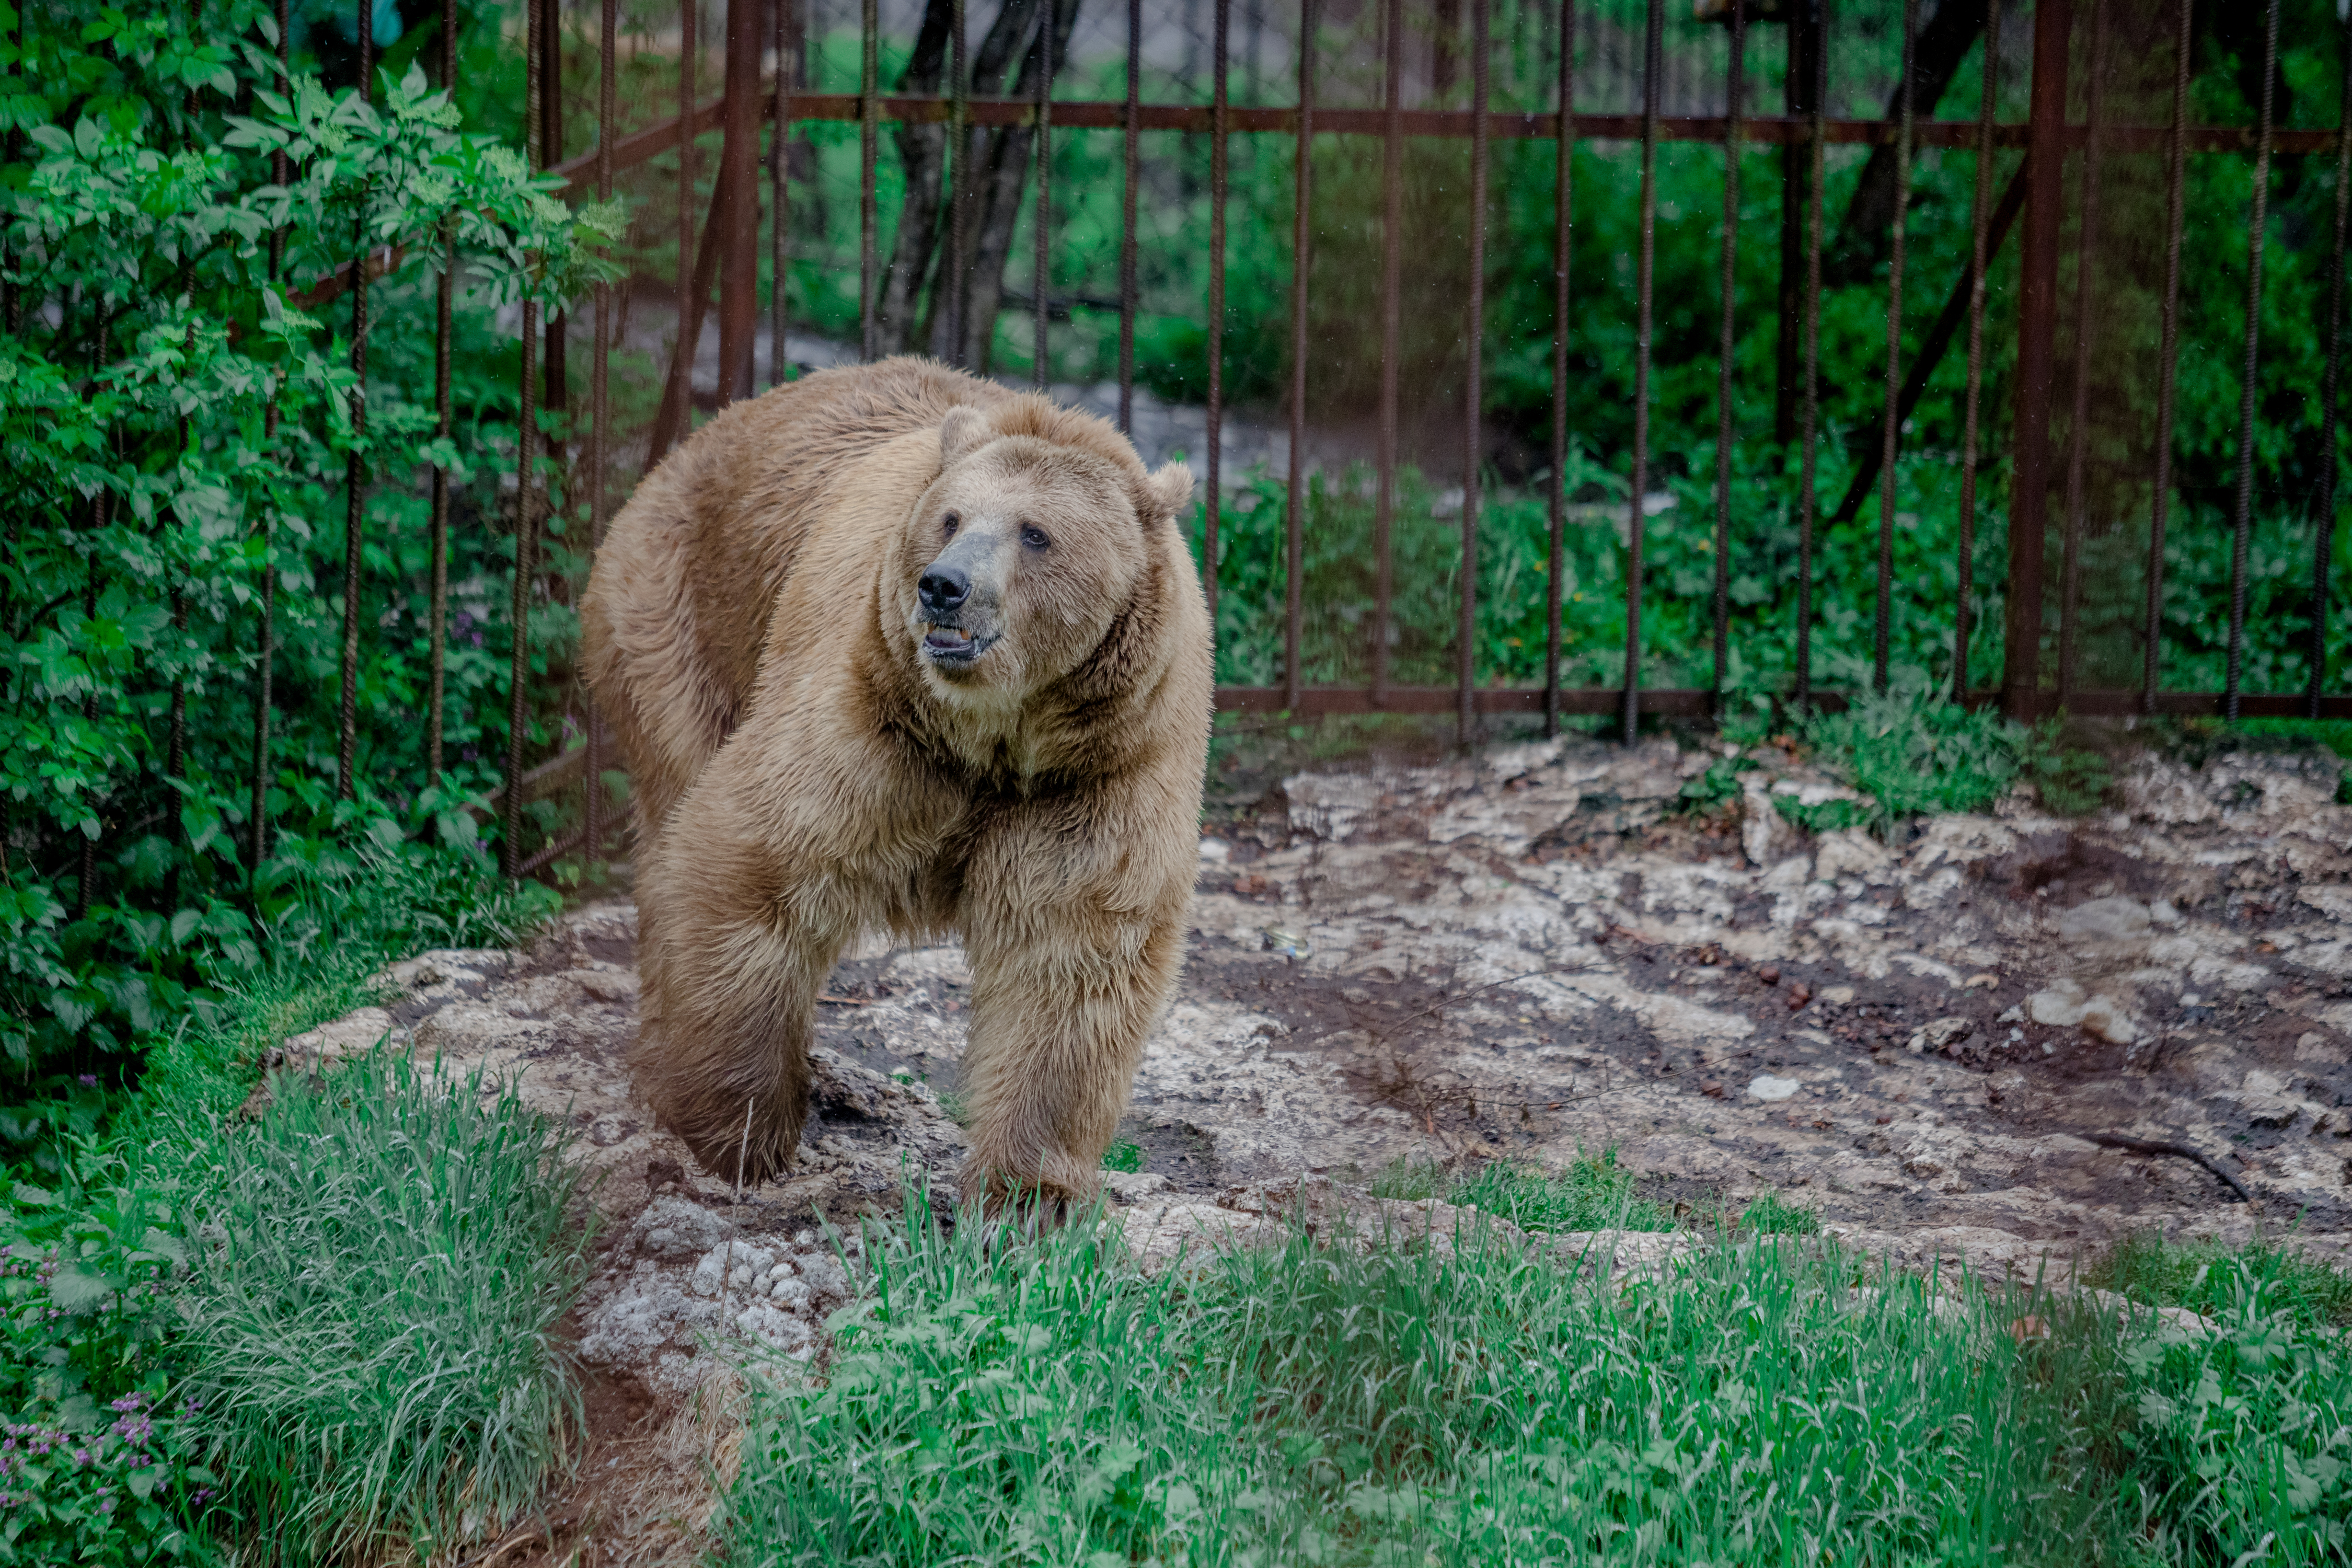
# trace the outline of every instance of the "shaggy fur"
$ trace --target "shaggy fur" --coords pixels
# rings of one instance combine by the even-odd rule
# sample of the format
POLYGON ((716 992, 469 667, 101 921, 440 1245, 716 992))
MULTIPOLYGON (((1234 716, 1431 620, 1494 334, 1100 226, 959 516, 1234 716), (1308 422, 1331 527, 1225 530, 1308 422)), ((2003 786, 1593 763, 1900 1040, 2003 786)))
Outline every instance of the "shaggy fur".
POLYGON ((1150 1027, 1181 964, 1212 704, 1210 631, 1194 567, 1175 520, 1191 491, 1181 466, 1149 474, 1128 442, 1106 423, 917 359, 820 373, 722 412, 642 484, 602 547, 583 607, 588 679, 626 755, 635 793, 645 1011, 632 1069, 657 1114, 711 1171, 732 1176, 750 1110, 746 1176, 776 1173, 795 1150, 805 1114, 813 999, 845 946, 866 930, 918 940, 960 931, 974 979, 964 1068, 973 1149, 964 1191, 1091 1194, 1150 1027), (919 597, 918 582, 950 561, 971 568, 971 599, 960 613, 919 597))

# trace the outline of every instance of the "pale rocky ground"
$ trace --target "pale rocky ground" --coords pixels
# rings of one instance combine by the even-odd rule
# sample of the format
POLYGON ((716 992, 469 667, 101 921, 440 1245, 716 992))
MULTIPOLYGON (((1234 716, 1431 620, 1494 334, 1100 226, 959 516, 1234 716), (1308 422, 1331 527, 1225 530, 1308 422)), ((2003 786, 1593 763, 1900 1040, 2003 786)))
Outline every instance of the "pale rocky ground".
MULTIPOLYGON (((2118 810, 2076 821, 2043 816, 2021 794, 1991 816, 1933 818, 1883 843, 1857 830, 1807 837, 1768 804, 1775 792, 1814 803, 1846 792, 1768 750, 1736 809, 1711 819, 1672 816, 1676 791, 1724 752, 1657 739, 1632 749, 1580 740, 1496 748, 1467 762, 1299 773, 1202 839, 1192 963, 1146 1053, 1123 1137, 1141 1146, 1145 1172, 1109 1181, 1130 1245, 1154 1263, 1209 1237, 1269 1235, 1295 1210, 1447 1230, 1456 1215, 1442 1205, 1368 1205, 1361 1184, 1401 1158, 1563 1163, 1607 1148, 1698 1229, 1767 1188, 1820 1211, 1831 1234, 1911 1266, 1963 1266, 1986 1278, 2065 1277, 2086 1252, 2134 1228, 2241 1238, 2259 1226, 2339 1253, 2352 1227, 2352 809, 2333 804, 2339 764, 2325 756, 2227 754, 2200 770, 2147 759, 2122 770, 2118 810), (2237 1180, 2252 1205, 2197 1162, 2101 1147, 2091 1133, 2187 1144, 2237 1180)), ((527 952, 428 952, 391 970, 383 1003, 287 1043, 295 1060, 397 1040, 457 1069, 516 1079, 527 1101, 572 1127, 606 1233, 579 1321, 583 1362, 653 1409, 706 1386, 717 1348, 746 1342, 806 1359, 855 1288, 856 1213, 897 1210, 903 1173, 929 1182, 944 1208, 964 1144, 940 1103, 956 1084, 968 978, 956 947, 866 946, 840 964, 820 1009, 818 1092, 797 1169, 736 1199, 729 1171, 701 1171, 630 1094, 623 1062, 635 1023, 634 909, 615 900, 577 909, 527 952)), ((1654 1265, 1689 1238, 1614 1237, 1618 1267, 1654 1265)))

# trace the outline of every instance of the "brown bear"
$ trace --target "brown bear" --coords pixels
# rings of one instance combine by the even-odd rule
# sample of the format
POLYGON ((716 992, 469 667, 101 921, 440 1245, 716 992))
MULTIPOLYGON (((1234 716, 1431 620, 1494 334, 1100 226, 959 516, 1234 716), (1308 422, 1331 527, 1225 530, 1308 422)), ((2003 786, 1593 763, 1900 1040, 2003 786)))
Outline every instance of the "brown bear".
POLYGON ((917 358, 819 372, 722 412, 644 480, 601 546, 582 609, 588 680, 625 752, 634 790, 644 1015, 632 1072, 657 1115, 715 1174, 768 1177, 791 1159, 805 1117, 814 999, 846 944, 870 930, 917 941, 960 932, 973 978, 964 1073, 972 1147, 962 1191, 995 1202, 1016 1191, 1064 1202, 1093 1193, 1143 1047, 1181 964, 1213 701, 1211 639, 1203 598, 1179 521, 1192 485, 1181 464, 1150 472, 1108 423, 917 358))

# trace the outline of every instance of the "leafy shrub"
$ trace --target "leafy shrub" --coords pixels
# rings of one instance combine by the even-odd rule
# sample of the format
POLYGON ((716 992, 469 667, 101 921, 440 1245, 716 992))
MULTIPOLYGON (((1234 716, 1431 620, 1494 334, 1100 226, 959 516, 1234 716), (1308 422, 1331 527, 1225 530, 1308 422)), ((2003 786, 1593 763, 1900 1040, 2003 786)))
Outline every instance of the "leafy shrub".
POLYGON ((1838 798, 1805 805, 1794 795, 1775 794, 1769 797, 1774 810, 1785 820, 1807 832, 1816 834, 1878 825, 1886 817, 1872 802, 1838 798))
POLYGON ((1704 816, 1720 811, 1741 799, 1742 786, 1738 776, 1740 772, 1752 770, 1759 764, 1744 756, 1714 760, 1703 772, 1683 783, 1673 805, 1677 812, 1704 816))
POLYGON ((1129 1142, 1118 1142, 1109 1146, 1103 1156, 1102 1168, 1111 1172, 1132 1174, 1141 1173, 1144 1162, 1144 1154, 1139 1145, 1129 1142))
POLYGON ((93 1563, 131 1564, 205 1555, 198 1522, 216 1500, 218 1478, 204 1462, 204 1416, 167 1351, 174 1323, 168 1291, 185 1268, 180 1209, 170 1184, 142 1177, 86 1148, 62 1167, 56 1188, 15 1183, 5 1225, 5 1260, 0 1263, 0 1563, 93 1563))
POLYGON ((248 1132, 221 1129, 199 1207, 206 1225, 182 1305, 190 1386, 205 1403, 212 1466, 227 1479, 241 1529, 265 1554, 291 1563, 331 1562, 396 1542, 429 1559, 502 1531, 567 1456, 580 1416, 578 1386, 557 1334, 584 1275, 585 1236, 572 1211, 577 1179, 564 1172, 561 1133, 505 1089, 421 1072, 404 1058, 376 1055, 331 1068, 316 1082, 285 1072, 269 1079, 270 1102, 248 1132))
MULTIPOLYGON (((13 162, 0 186, 0 273, 24 328, 0 336, 0 450, 14 481, 0 567, 0 1053, 18 1076, 121 1074, 176 1020, 246 977, 310 871, 366 842, 475 875, 481 855, 462 804, 495 779, 489 735, 504 733, 503 624, 469 637, 515 558, 499 476, 513 469, 516 350, 494 313, 527 295, 553 305, 598 275, 612 214, 569 214, 509 148, 462 130, 453 102, 415 73, 382 82, 373 105, 302 70, 280 79, 264 0, 228 0, 203 8, 0 7, 13 162), (427 570, 423 486, 428 460, 452 473, 447 772, 428 786, 421 747, 427 570), (336 799, 343 491, 352 459, 362 463, 364 605, 354 800, 336 799), (394 268, 371 288, 370 385, 354 380, 346 307, 313 316, 294 295, 364 246, 384 248, 394 268), (273 763, 265 780, 272 852, 252 868, 251 782, 259 597, 277 590, 273 763), (447 241, 461 254, 452 437, 432 440, 432 272, 447 241)), ((472 48, 499 48, 494 6, 468 24, 472 48)))

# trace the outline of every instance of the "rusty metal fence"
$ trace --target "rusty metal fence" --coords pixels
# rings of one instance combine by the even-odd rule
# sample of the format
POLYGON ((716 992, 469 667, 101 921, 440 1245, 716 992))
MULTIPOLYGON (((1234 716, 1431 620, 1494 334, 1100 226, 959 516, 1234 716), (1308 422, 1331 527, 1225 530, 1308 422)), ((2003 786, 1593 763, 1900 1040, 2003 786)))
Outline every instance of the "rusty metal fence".
MULTIPOLYGON (((1881 407, 1841 509, 1851 516, 1876 485, 1876 598, 1871 679, 1884 687, 1903 434, 1947 349, 1964 345, 1958 592, 1948 610, 1950 690, 2021 719, 2069 712, 2352 716, 2352 698, 2329 689, 2328 645, 2352 121, 2325 131, 2275 123, 2272 87, 2284 0, 2263 11, 2259 110, 2252 126, 2196 123, 2190 0, 2148 0, 2173 42, 2168 114, 2117 119, 2103 100, 2104 68, 2129 0, 1975 0, 1984 37, 1977 113, 1962 120, 1916 101, 1915 51, 1948 1, 1923 20, 1922 0, 1889 0, 1884 23, 1900 37, 1895 110, 1884 118, 1832 117, 1825 0, 1698 0, 1724 39, 1716 86, 1670 58, 1665 0, 1645 0, 1635 51, 1618 64, 1637 97, 1632 110, 1580 108, 1579 0, 1538 6, 1550 52, 1549 106, 1497 108, 1490 96, 1494 0, 1304 0, 1286 18, 1244 0, 1253 102, 1234 92, 1235 0, 1199 0, 1208 10, 1206 102, 1145 102, 1141 0, 1086 1, 1098 47, 1106 28, 1126 32, 1122 98, 1055 99, 1077 0, 1042 0, 1033 92, 1003 97, 971 92, 969 18, 964 3, 927 5, 922 16, 945 13, 943 89, 895 93, 883 86, 885 61, 904 58, 881 0, 857 0, 857 91, 804 87, 811 7, 827 0, 725 0, 719 92, 703 97, 698 0, 655 43, 676 53, 675 113, 624 134, 616 113, 617 0, 601 0, 587 56, 596 63, 597 137, 588 152, 569 152, 551 85, 563 79, 563 0, 527 0, 532 156, 580 194, 609 198, 623 173, 674 154, 677 331, 643 455, 649 468, 690 425, 698 399, 692 369, 715 285, 719 404, 754 394, 761 291, 761 226, 770 239, 770 376, 786 361, 788 258, 801 239, 778 128, 856 127, 858 161, 857 351, 876 355, 882 261, 879 171, 884 127, 945 124, 951 151, 940 195, 951 256, 963 256, 974 192, 964 150, 980 127, 1033 133, 1034 317, 1036 377, 1046 379, 1054 255, 1054 139, 1092 130, 1122 137, 1117 408, 1131 418, 1137 381, 1139 145, 1148 132, 1180 132, 1209 144, 1203 456, 1208 497, 1226 487, 1224 383, 1230 149, 1245 140, 1291 150, 1293 168, 1289 333, 1280 417, 1288 425, 1280 676, 1274 685, 1222 687, 1221 709, 1298 715, 1453 711, 1465 739, 1483 714, 1611 715, 1629 736, 1643 714, 1706 717, 1727 682, 1733 477, 1741 385, 1735 270, 1754 233, 1742 233, 1741 149, 1782 148, 1778 312, 1801 395, 1786 435, 1798 473, 1794 688, 1780 694, 1799 707, 1843 699, 1812 688, 1813 587, 1826 498, 1817 493, 1827 149, 1850 145, 1892 154, 1881 407), (1548 626, 1541 686, 1481 686, 1475 634, 1481 615, 1475 559, 1484 487, 1482 347, 1493 148, 1507 141, 1552 142, 1548 626), (1360 264, 1381 277, 1370 679, 1360 686, 1307 685, 1302 655, 1310 426, 1317 390, 1309 379, 1315 157, 1318 138, 1378 157, 1383 237, 1360 264), (1718 345, 1710 626, 1713 682, 1687 689, 1643 689, 1644 507, 1653 452, 1659 158, 1662 144, 1724 148, 1717 298, 1667 302, 1713 314, 1718 345), (1460 193, 1469 282, 1458 329, 1467 366, 1456 430, 1461 488, 1455 680, 1449 687, 1391 680, 1392 531, 1399 469, 1401 215, 1407 139, 1467 142, 1469 178, 1460 193), (1633 420, 1623 522, 1625 678, 1616 688, 1562 682, 1570 261, 1580 202, 1569 151, 1580 142, 1639 149, 1633 420), (2219 691, 2164 688, 2168 513, 2181 356, 2183 199, 2191 157, 2250 160, 2237 483, 2230 510, 2228 674, 2219 691), (2107 240, 2164 253, 2141 661, 2137 689, 2088 689, 2079 679, 2084 494, 2103 170, 2120 155, 2163 160, 2164 217, 2156 230, 2107 240), (2326 239, 2320 479, 2311 512, 2309 680, 2300 692, 2241 689, 2256 467, 2266 205, 2273 165, 2304 159, 2333 178, 2333 226, 2326 239), (1920 315, 1916 258, 1906 253, 1915 157, 1946 148, 1973 157, 1969 257, 1932 325, 1907 356, 1904 327, 1920 315), (1970 670, 1968 624, 1984 472, 2008 466, 2003 668, 1970 670), (1380 38, 1378 100, 1371 106, 1327 104, 1323 33, 1340 9, 1380 38), (1409 108, 1406 39, 1434 26, 1459 73, 1458 101, 1409 108), (1767 22, 1781 35, 1781 76, 1792 112, 1751 109, 1759 37, 1767 22), (2009 236, 2020 227, 2011 343, 1989 321, 1988 277, 2009 236), (1276 26, 1289 42, 1287 104, 1257 70, 1259 34, 1276 26), (2055 605, 2045 604, 2046 537, 2062 553, 2055 605), (2072 304, 2074 363, 2060 364, 2062 302, 2072 304), (2000 118, 2004 72, 2027 112, 2000 118), (1996 178, 2002 152, 2022 154, 2007 180, 1996 178)), ((602 844, 604 790, 593 786, 577 832, 522 853, 523 804, 582 779, 596 780, 607 760, 597 725, 585 744, 533 769, 522 752, 530 649, 518 638, 514 722, 502 807, 509 869, 522 875, 559 855, 602 844)), ((569 323, 525 321, 522 531, 514 605, 520 625, 536 568, 530 547, 551 499, 541 493, 531 418, 536 396, 560 404, 569 323)), ((613 290, 599 290, 583 440, 569 465, 598 535, 613 510, 613 290)), ((971 308, 963 268, 942 268, 948 342, 971 308)), ((1228 544, 1206 506, 1202 537, 1212 563, 1228 544)), ((912 22, 908 0, 891 0, 893 24, 912 22)))

